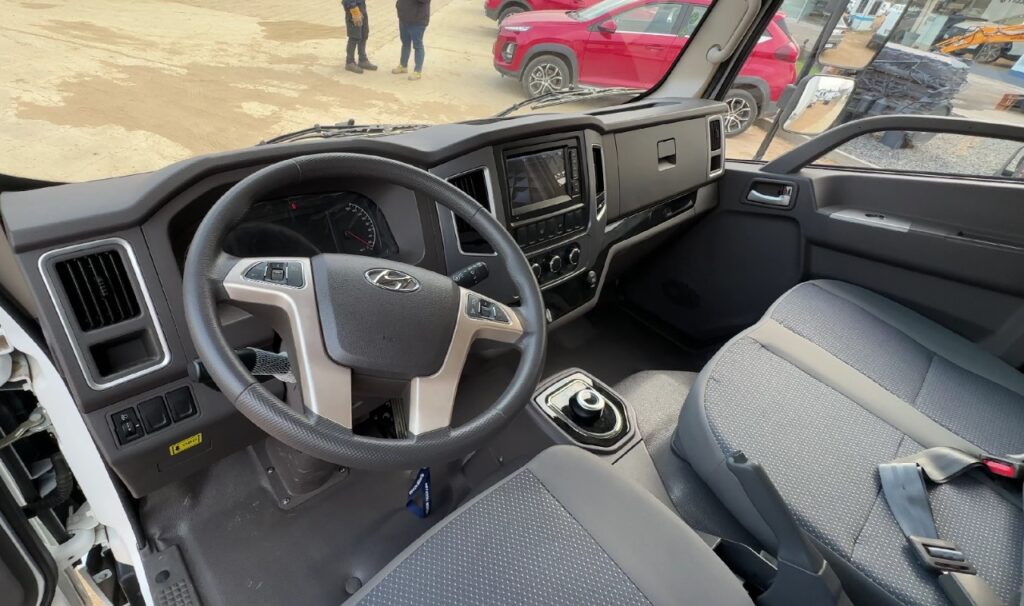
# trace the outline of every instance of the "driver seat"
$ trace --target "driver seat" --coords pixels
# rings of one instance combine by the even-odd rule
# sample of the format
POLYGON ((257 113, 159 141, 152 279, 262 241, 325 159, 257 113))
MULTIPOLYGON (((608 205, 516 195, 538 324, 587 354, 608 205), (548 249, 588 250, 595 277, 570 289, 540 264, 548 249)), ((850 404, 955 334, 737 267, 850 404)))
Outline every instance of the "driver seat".
POLYGON ((407 548, 345 603, 363 606, 469 605, 616 605, 752 605, 740 583, 697 534, 651 494, 614 472, 609 464, 575 446, 555 446, 543 452, 519 470, 462 506, 407 548))

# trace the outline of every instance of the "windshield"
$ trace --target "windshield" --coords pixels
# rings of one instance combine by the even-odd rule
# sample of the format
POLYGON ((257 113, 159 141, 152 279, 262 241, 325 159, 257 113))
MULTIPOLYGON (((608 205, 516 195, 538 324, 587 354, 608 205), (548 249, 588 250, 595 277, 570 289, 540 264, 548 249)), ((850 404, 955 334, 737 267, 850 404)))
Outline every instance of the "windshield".
MULTIPOLYGON (((64 2, 41 0, 5 3, 0 49, 5 64, 0 73, 0 173, 60 181, 79 181, 153 170, 196 155, 242 148, 314 125, 417 125, 455 122, 491 116, 527 98, 571 88, 649 89, 662 79, 685 46, 684 23, 689 31, 702 14, 691 14, 691 4, 678 0, 652 4, 644 0, 608 0, 587 8, 594 0, 533 0, 534 11, 525 12, 519 0, 231 0, 160 0, 64 2), (567 12, 603 14, 612 7, 623 7, 616 32, 596 32, 567 12)), ((633 93, 592 97, 536 111, 577 111, 629 100, 633 93)), ((336 136, 380 136, 394 131, 380 128, 331 133, 336 136)))

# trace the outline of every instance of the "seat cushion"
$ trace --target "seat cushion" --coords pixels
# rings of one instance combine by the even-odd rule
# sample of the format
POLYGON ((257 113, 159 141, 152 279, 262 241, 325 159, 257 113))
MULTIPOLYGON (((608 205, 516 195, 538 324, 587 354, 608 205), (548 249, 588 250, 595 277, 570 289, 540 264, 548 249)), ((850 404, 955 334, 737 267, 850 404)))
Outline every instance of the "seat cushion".
POLYGON ((454 512, 406 550, 362 588, 349 602, 364 605, 521 605, 534 604, 570 605, 751 604, 743 588, 700 538, 654 497, 615 473, 607 463, 573 446, 548 448, 527 465, 454 512))
MULTIPOLYGON (((727 454, 739 450, 764 466, 803 528, 842 565, 862 596, 902 604, 940 604, 946 602, 933 578, 916 563, 880 492, 876 465, 933 446, 952 446, 975 452, 1010 453, 1024 451, 1024 385, 1020 373, 963 339, 892 301, 851 285, 827 280, 801 284, 779 298, 761 321, 726 344, 700 374, 683 407, 673 444, 730 510, 764 545, 773 546, 774 538, 723 463, 727 454)), ((1008 602, 1020 586, 1022 517, 1019 507, 998 490, 972 477, 931 489, 931 503, 941 536, 958 544, 1002 598, 1008 602)))

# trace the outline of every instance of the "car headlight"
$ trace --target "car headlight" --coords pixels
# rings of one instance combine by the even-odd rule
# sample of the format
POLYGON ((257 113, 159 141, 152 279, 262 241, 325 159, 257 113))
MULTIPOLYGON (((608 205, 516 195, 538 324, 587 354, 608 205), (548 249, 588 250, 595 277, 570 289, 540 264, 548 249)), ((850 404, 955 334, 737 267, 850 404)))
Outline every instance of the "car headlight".
POLYGON ((502 29, 507 32, 514 33, 521 33, 526 32, 530 30, 532 26, 526 25, 509 25, 505 26, 502 26, 502 29))
POLYGON ((511 63, 514 57, 517 46, 516 42, 508 42, 504 47, 501 54, 503 60, 507 63, 511 63))

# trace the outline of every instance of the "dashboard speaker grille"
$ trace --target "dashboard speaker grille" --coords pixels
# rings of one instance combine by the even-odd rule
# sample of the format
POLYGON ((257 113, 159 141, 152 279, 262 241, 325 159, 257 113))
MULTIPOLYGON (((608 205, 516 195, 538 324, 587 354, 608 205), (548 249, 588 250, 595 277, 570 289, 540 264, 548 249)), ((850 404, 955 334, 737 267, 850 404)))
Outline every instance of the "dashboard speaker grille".
POLYGON ((140 305, 125 266, 124 260, 116 250, 106 250, 64 260, 57 262, 54 267, 61 284, 80 327, 84 331, 90 331, 118 324, 140 315, 140 305))
MULTIPOLYGON (((489 212, 493 211, 489 194, 485 170, 481 168, 447 179, 451 184, 468 195, 489 212)), ((478 254, 492 254, 494 250, 479 233, 466 222, 455 216, 455 222, 458 234, 459 245, 463 253, 478 254)))

